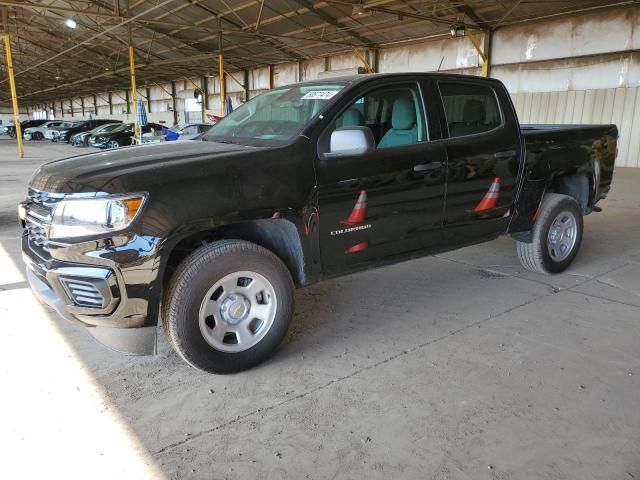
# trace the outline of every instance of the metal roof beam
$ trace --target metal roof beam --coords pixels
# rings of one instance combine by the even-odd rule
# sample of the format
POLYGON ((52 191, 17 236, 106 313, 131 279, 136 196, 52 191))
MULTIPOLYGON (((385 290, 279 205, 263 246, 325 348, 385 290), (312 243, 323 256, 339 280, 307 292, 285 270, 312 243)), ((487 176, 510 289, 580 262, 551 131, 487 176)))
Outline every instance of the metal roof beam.
MULTIPOLYGON (((309 0, 297 0, 299 4, 303 5, 307 8, 323 21, 337 28, 342 28, 342 26, 337 19, 323 11, 315 8, 313 2, 309 0)), ((369 47, 375 46, 370 40, 359 34, 355 32, 349 32, 349 35, 361 44, 356 46, 369 47)))
POLYGON ((13 0, 0 0, 0 5, 39 11, 48 11, 68 13, 72 13, 78 15, 83 15, 97 17, 116 19, 125 19, 121 15, 85 10, 63 7, 59 7, 54 5, 50 5, 35 3, 24 0, 19 1, 13 0))

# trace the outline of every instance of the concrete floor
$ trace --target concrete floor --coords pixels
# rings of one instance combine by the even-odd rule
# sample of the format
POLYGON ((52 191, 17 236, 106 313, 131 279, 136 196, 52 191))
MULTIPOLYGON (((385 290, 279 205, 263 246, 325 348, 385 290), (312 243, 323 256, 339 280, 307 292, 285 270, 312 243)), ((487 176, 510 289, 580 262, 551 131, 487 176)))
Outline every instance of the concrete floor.
POLYGON ((324 478, 411 479, 640 479, 640 170, 618 168, 610 197, 601 204, 605 212, 587 217, 583 250, 567 273, 549 277, 523 272, 516 259, 513 242, 507 239, 315 285, 297 292, 297 311, 290 334, 274 359, 253 370, 233 376, 211 376, 187 367, 161 340, 159 357, 127 357, 105 350, 93 342, 81 328, 68 324, 38 305, 24 283, 14 216, 15 202, 22 197, 29 174, 44 160, 69 154, 71 148, 43 143, 27 145, 28 160, 16 160, 13 141, 0 140, 0 314, 4 347, 0 351, 1 405, 3 472, 18 472, 5 478, 37 478, 35 473, 64 472, 66 478, 279 479, 324 478))

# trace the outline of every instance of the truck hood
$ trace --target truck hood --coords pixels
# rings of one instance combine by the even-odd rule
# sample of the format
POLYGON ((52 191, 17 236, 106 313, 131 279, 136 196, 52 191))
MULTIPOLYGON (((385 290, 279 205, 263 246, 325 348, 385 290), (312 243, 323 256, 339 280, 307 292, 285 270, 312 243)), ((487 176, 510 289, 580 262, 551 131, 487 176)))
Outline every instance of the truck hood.
POLYGON ((254 152, 261 148, 211 142, 170 142, 121 148, 112 150, 80 155, 53 161, 42 165, 33 175, 28 185, 37 190, 53 193, 70 193, 100 191, 118 193, 113 187, 117 178, 130 174, 148 170, 150 177, 162 170, 165 166, 177 163, 191 163, 196 164, 203 161, 208 162, 219 158, 254 152))

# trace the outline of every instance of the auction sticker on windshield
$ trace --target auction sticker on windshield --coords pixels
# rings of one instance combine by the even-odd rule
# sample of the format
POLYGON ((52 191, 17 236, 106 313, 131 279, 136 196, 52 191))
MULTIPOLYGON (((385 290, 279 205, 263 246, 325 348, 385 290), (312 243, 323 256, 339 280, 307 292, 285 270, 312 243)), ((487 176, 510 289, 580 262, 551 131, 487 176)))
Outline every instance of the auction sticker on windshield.
POLYGON ((315 91, 310 91, 303 96, 302 99, 307 99, 314 100, 318 99, 322 100, 326 100, 330 99, 339 92, 336 90, 313 90, 315 91))

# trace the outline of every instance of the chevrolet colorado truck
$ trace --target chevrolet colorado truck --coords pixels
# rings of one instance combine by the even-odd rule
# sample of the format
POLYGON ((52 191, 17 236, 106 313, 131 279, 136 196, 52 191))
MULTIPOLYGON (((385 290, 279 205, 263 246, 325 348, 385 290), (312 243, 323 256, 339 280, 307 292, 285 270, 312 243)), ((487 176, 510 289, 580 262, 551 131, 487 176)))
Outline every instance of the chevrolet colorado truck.
POLYGON ((294 311, 294 288, 337 276, 488 241, 505 234, 514 237, 522 266, 538 273, 558 273, 568 268, 578 252, 583 234, 583 216, 594 212, 611 187, 618 132, 615 125, 586 126, 520 125, 510 95, 498 80, 445 74, 409 73, 364 75, 306 82, 274 89, 247 102, 208 131, 199 142, 170 142, 78 156, 43 164, 30 179, 26 201, 18 206, 23 228, 22 249, 31 288, 39 298, 65 318, 84 324, 98 341, 119 351, 138 354, 155 353, 157 327, 160 322, 171 346, 190 365, 212 373, 231 373, 252 367, 270 356, 285 336, 294 311))

